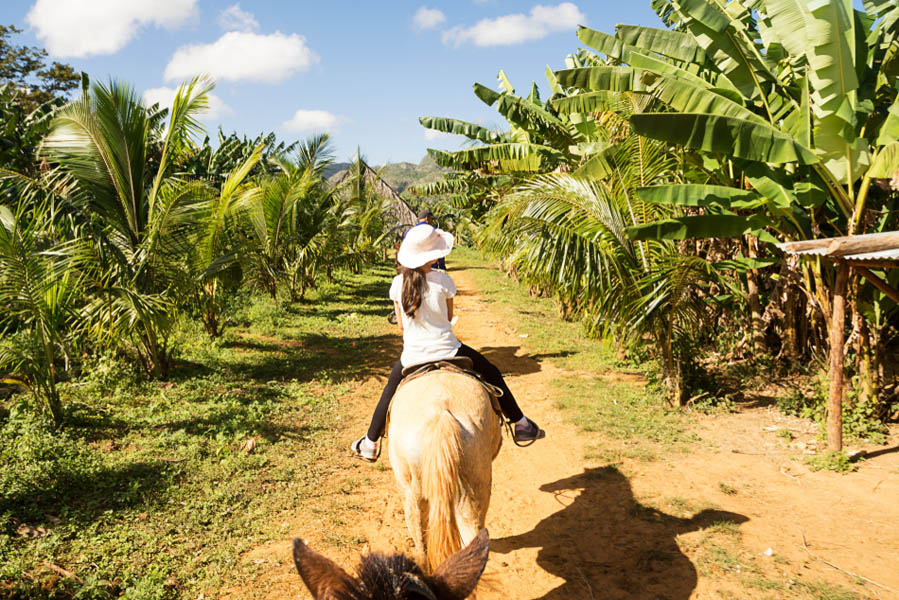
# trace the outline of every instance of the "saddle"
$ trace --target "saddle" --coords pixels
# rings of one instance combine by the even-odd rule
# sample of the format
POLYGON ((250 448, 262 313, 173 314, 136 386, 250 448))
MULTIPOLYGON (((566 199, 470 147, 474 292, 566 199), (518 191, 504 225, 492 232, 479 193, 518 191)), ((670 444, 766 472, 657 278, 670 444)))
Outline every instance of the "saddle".
MULTIPOLYGON (((479 373, 473 370, 473 364, 470 358, 462 356, 457 356, 414 364, 403 368, 402 372, 403 378, 396 392, 408 382, 435 371, 444 370, 461 374, 471 377, 477 380, 489 395, 492 409, 499 416, 502 423, 502 411, 497 399, 504 393, 501 389, 485 381, 479 373)), ((389 429, 390 417, 392 410, 393 399, 388 408, 384 437, 389 429)))

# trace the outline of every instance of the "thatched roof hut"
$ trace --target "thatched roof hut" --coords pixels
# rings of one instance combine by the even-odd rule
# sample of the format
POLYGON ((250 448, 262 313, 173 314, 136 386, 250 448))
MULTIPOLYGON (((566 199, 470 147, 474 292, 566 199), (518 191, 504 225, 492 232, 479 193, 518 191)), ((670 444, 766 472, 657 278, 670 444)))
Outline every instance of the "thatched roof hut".
MULTIPOLYGON (((389 200, 389 207, 385 212, 385 217, 392 225, 400 227, 412 227, 418 222, 417 216, 408 205, 392 187, 388 184, 368 165, 363 163, 365 168, 364 179, 374 190, 377 194, 389 200)), ((338 186, 351 176, 352 167, 335 175, 329 180, 332 187, 338 186)))

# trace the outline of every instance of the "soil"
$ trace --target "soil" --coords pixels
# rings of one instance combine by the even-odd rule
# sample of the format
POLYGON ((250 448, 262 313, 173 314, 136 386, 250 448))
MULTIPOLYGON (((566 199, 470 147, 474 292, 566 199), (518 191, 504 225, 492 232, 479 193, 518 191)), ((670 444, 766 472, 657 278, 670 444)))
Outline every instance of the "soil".
MULTIPOLYGON (((451 272, 461 292, 456 301, 457 335, 472 347, 499 349, 485 354, 501 368, 525 412, 547 431, 547 437, 530 448, 517 448, 507 438, 494 464, 494 488, 487 524, 491 538, 491 555, 478 597, 484 599, 572 599, 853 598, 899 598, 899 437, 894 430, 885 446, 874 447, 855 473, 812 472, 802 459, 814 445, 815 427, 808 421, 784 416, 772 407, 742 406, 735 413, 698 417, 694 430, 698 438, 683 452, 669 454, 649 463, 626 459, 614 465, 584 456, 602 435, 582 431, 554 404, 552 380, 583 376, 518 353, 519 336, 503 326, 496 305, 484 302, 465 268, 451 272), (823 583, 851 591, 855 596, 827 596, 813 591, 823 583), (775 434, 785 428, 794 434, 791 442, 775 434)), ((363 433, 390 365, 384 364, 382 378, 370 378, 342 400, 340 446, 334 448, 333 471, 319 498, 283 522, 284 540, 254 549, 242 559, 255 567, 255 576, 236 589, 206 592, 205 598, 309 598, 291 562, 290 539, 299 537, 349 570, 356 564, 361 539, 369 549, 390 552, 412 549, 386 453, 375 466, 348 458, 344 446, 363 433)), ((605 376, 618 381, 635 379, 632 375, 610 373, 605 376)))

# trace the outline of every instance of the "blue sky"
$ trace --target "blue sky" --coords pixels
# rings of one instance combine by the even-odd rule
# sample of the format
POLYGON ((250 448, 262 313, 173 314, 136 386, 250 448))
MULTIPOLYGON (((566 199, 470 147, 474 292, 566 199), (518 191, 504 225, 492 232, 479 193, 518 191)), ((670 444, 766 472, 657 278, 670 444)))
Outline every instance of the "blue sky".
POLYGON ((93 79, 122 78, 155 99, 167 98, 188 73, 212 70, 217 76, 215 111, 204 121, 212 133, 217 126, 251 136, 270 130, 289 142, 321 129, 332 132, 339 159, 349 159, 358 145, 372 164, 420 160, 428 147, 457 149, 463 141, 453 135, 427 139, 418 116, 450 116, 491 126, 502 124, 502 118, 473 95, 471 85, 476 81, 495 88, 498 69, 504 69, 519 92, 526 92, 534 79, 546 93, 545 67, 564 68, 564 56, 580 47, 574 31, 578 22, 610 33, 618 23, 660 26, 648 0, 545 2, 490 0, 460 0, 453 2, 250 1, 184 0, 4 0, 0 6, 0 22, 25 29, 18 42, 47 47, 52 57, 89 73, 93 79))

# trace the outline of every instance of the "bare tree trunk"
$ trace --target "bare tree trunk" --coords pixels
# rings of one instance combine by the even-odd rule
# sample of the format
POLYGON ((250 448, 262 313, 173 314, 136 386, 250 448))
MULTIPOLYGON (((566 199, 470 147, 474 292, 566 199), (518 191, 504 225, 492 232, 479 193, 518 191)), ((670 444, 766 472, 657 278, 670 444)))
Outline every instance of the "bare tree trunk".
MULTIPOLYGON (((757 356, 765 353, 764 328, 761 304, 759 299, 758 274, 755 269, 750 269, 746 272, 748 300, 751 317, 751 330, 753 351, 757 356)), ((749 258, 757 258, 758 254, 757 247, 757 239, 753 236, 746 236, 749 258)))
POLYGON ((850 266, 844 263, 839 263, 837 267, 837 275, 833 290, 832 313, 830 328, 830 360, 829 373, 830 383, 828 407, 828 449, 833 452, 838 452, 842 450, 842 407, 843 385, 843 354, 845 319, 845 298, 849 276, 850 266))
POLYGON ((781 352, 784 357, 791 363, 795 362, 799 353, 799 343, 797 306, 798 302, 797 291, 793 285, 788 285, 784 287, 783 298, 783 304, 782 308, 784 317, 783 324, 783 346, 781 352))

